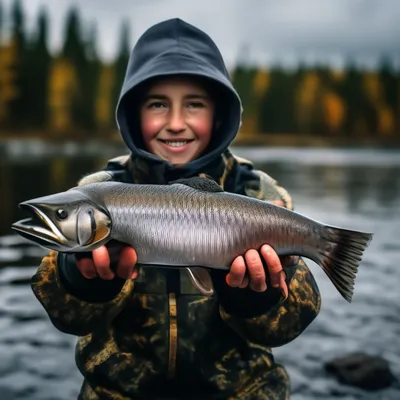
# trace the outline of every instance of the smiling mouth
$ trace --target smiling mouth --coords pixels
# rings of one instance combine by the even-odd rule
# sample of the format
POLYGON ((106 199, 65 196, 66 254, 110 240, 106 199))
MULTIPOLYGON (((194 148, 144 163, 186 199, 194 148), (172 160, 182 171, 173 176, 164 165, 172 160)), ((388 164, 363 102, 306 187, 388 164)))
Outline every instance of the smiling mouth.
POLYGON ((189 139, 171 140, 167 140, 159 139, 161 142, 171 147, 182 147, 194 141, 194 139, 189 139))

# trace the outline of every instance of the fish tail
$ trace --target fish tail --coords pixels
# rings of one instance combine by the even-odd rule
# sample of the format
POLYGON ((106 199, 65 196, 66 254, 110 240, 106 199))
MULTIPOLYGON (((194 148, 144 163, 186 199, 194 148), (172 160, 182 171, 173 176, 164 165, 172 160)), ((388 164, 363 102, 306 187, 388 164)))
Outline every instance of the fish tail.
POLYGON ((364 252, 373 237, 374 234, 343 229, 330 226, 325 226, 322 232, 322 236, 325 240, 325 249, 320 250, 319 264, 325 272, 344 299, 350 303, 352 300, 356 275, 364 252))

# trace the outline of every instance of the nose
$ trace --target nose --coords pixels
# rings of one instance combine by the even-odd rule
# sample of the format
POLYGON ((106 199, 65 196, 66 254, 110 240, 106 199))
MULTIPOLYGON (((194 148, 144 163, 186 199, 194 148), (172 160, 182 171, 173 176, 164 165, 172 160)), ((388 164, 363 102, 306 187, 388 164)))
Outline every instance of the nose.
POLYGON ((186 128, 186 124, 184 116, 182 111, 180 108, 176 108, 171 111, 169 120, 167 130, 172 133, 179 133, 183 132, 186 128))

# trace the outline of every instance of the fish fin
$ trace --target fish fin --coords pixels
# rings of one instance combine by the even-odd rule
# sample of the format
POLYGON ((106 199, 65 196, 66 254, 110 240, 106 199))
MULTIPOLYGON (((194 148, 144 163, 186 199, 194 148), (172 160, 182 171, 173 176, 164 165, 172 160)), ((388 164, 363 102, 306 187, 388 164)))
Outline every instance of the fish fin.
POLYGON ((206 268, 199 267, 186 268, 186 269, 193 284, 201 293, 207 296, 212 296, 214 292, 213 283, 209 272, 206 268))
POLYGON ((200 191, 209 192, 225 192, 222 188, 217 182, 210 178, 205 175, 204 177, 199 176, 188 178, 183 178, 169 182, 168 185, 177 184, 182 184, 200 191))
POLYGON ((319 264, 342 296, 350 303, 352 300, 356 275, 364 252, 373 237, 373 234, 343 229, 330 226, 325 226, 321 235, 326 241, 325 251, 320 251, 319 258, 319 264))

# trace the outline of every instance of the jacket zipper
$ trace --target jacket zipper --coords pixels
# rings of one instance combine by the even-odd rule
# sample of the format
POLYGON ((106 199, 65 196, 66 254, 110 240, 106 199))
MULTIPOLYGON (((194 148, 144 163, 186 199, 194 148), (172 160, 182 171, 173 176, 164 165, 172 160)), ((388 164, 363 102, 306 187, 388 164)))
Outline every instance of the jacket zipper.
POLYGON ((175 376, 176 368, 177 351, 178 339, 177 314, 177 310, 176 297, 175 293, 169 293, 169 352, 168 367, 167 376, 169 380, 175 376))
POLYGON ((166 275, 166 281, 168 297, 169 327, 169 350, 168 363, 167 378, 170 379, 174 378, 176 374, 177 355, 178 345, 178 332, 177 309, 177 296, 180 292, 180 271, 175 269, 167 270, 165 271, 166 275))

